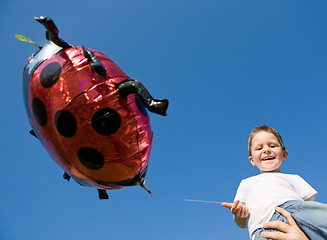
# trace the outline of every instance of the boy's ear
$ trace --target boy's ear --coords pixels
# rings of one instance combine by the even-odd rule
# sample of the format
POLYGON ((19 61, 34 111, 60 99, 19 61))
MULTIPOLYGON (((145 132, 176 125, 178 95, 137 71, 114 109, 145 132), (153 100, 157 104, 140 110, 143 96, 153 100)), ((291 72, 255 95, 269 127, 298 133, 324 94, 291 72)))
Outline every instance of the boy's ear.
POLYGON ((255 166, 255 164, 253 160, 252 156, 249 156, 249 160, 252 165, 255 166))
POLYGON ((288 155, 288 151, 286 149, 285 151, 284 149, 283 154, 284 159, 282 160, 286 160, 288 155))

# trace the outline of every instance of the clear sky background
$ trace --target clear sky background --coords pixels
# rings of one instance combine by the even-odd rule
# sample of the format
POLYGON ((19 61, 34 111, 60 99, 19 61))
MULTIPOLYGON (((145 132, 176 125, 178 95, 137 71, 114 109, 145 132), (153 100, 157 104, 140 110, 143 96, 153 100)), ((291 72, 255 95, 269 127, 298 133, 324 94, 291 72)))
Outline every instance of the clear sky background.
POLYGON ((184 198, 214 201, 232 201, 241 179, 258 174, 258 170, 248 162, 247 139, 252 127, 267 124, 280 131, 290 155, 282 168, 282 172, 299 174, 319 192, 317 200, 327 203, 326 173, 327 167, 326 145, 327 123, 327 27, 327 2, 323 0, 310 1, 294 0, 155 0, 33 1, 4 0, 0 2, 1 66, 1 103, 0 239, 8 240, 107 239, 163 240, 170 239, 208 240, 219 239, 248 239, 247 231, 236 226, 229 211, 217 204, 178 201, 184 198), (38 140, 29 135, 30 126, 25 112, 22 94, 22 72, 29 56, 37 50, 32 44, 24 43, 15 39, 14 34, 23 34, 42 46, 46 43, 44 27, 32 18, 41 15, 52 17, 60 31, 60 37, 71 44, 88 47, 102 52, 112 59, 132 78, 140 80, 156 98, 166 98, 170 100, 167 118, 150 113, 154 139, 146 182, 155 197, 151 198, 144 190, 137 186, 109 192, 110 200, 99 200, 95 189, 80 186, 72 180, 68 184, 62 177, 63 171, 48 155, 38 140))

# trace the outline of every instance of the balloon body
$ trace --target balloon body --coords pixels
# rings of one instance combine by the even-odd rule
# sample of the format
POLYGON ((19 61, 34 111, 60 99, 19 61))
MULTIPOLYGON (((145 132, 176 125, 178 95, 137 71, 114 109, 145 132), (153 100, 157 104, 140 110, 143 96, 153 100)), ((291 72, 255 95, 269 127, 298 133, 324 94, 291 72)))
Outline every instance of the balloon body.
POLYGON ((148 165, 149 157, 153 136, 148 113, 137 94, 130 94, 125 98, 120 95, 117 89, 117 85, 130 78, 110 59, 100 52, 91 50, 104 67, 107 74, 106 78, 97 73, 83 53, 82 47, 74 46, 64 49, 51 42, 30 58, 24 70, 23 88, 25 105, 29 121, 37 137, 54 160, 63 168, 66 173, 74 178, 81 185, 94 187, 100 189, 118 189, 124 186, 139 184, 140 176, 144 176, 148 165))

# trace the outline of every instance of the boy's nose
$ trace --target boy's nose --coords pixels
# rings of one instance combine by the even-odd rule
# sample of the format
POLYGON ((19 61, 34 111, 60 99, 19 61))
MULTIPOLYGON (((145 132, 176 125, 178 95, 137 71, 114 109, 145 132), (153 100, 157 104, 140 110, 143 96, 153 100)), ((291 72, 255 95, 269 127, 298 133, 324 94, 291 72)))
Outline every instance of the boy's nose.
POLYGON ((264 153, 271 153, 270 149, 269 148, 265 148, 264 151, 264 153))

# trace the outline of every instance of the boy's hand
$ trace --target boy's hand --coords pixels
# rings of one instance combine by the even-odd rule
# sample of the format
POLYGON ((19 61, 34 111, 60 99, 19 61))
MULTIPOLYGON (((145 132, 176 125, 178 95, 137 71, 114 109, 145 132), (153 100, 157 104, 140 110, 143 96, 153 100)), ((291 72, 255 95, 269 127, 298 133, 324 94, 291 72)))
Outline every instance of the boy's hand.
POLYGON ((224 202, 221 204, 223 207, 229 208, 232 213, 237 217, 239 218, 243 218, 243 219, 248 217, 249 215, 249 210, 245 203, 238 200, 237 199, 234 203, 230 203, 224 202))
POLYGON ((309 239, 301 229, 300 229, 295 221, 289 212, 277 206, 276 211, 283 215, 287 219, 288 223, 289 224, 280 221, 276 221, 268 222, 264 224, 264 228, 268 228, 281 230, 278 232, 268 232, 263 231, 261 234, 262 237, 271 239, 280 240, 309 240, 309 239))

